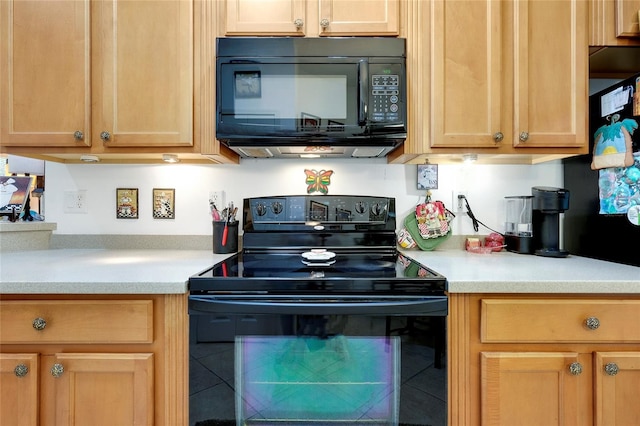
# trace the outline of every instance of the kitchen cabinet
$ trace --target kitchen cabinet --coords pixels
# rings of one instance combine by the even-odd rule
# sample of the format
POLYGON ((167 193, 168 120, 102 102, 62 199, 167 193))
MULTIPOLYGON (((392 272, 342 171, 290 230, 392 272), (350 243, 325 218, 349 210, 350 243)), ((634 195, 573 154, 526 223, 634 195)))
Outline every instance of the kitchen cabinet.
POLYGON ((590 0, 589 4, 590 26, 589 45, 594 46, 640 45, 640 0, 590 0))
POLYGON ((187 344, 186 295, 93 297, 87 296, 15 296, 3 295, 0 301, 0 371, 3 380, 0 392, 1 424, 21 425, 102 424, 163 425, 188 424, 187 396, 187 344))
POLYGON ((263 35, 274 36, 364 36, 395 36, 399 35, 400 0, 267 0, 226 0, 226 21, 225 36, 244 35, 259 36, 263 35))
MULTIPOLYGON (((175 153, 184 158, 201 158, 200 153, 210 154, 217 160, 221 160, 219 146, 200 144, 194 133, 194 90, 196 86, 194 54, 194 1, 130 1, 122 0, 100 1, 96 0, 35 2, 26 0, 13 0, 0 2, 0 69, 2 77, 0 84, 1 135, 3 150, 19 155, 49 157, 63 161, 79 160, 81 154, 97 155, 103 161, 114 159, 160 160, 162 153, 175 153)), ((228 159, 237 161, 237 157, 230 155, 228 159)))
POLYGON ((38 425, 39 375, 39 359, 37 354, 7 354, 0 352, 0 389, 0 411, 3 415, 0 419, 0 424, 4 425, 25 426, 33 426, 38 425))
POLYGON ((14 0, 0 2, 0 79, 0 107, 1 141, 3 146, 46 147, 89 147, 91 138, 90 131, 91 86, 90 65, 91 40, 88 27, 90 16, 90 1, 61 1, 39 2, 14 0))
POLYGON ((640 301, 638 297, 554 295, 475 295, 453 294, 450 315, 458 319, 449 332, 452 349, 450 395, 458 395, 450 410, 450 424, 469 425, 532 424, 558 425, 567 424, 595 425, 612 424, 637 424, 640 419, 640 409, 635 402, 640 373, 640 331, 628 325, 640 323, 640 301))
POLYGON ((489 1, 421 2, 413 7, 417 17, 408 20, 407 29, 412 59, 408 64, 410 92, 414 99, 409 99, 411 129, 404 147, 404 155, 465 152, 497 154, 551 153, 579 154, 587 151, 588 60, 587 39, 587 4, 581 0, 533 1, 514 1, 501 2, 489 1), (424 21, 428 23, 427 30, 422 30, 424 21))

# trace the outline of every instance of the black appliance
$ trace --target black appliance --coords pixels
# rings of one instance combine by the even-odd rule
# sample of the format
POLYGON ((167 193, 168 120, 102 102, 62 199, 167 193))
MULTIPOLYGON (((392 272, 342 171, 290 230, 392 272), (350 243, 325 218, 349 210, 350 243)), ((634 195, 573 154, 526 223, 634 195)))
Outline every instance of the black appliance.
POLYGON ((560 213, 564 213, 569 207, 569 199, 570 193, 566 189, 549 187, 532 187, 532 226, 533 230, 532 234, 534 251, 536 255, 548 257, 567 257, 569 254, 568 250, 560 249, 560 213))
POLYGON ((406 140, 406 118, 407 110, 405 56, 405 40, 400 38, 360 37, 318 38, 263 37, 259 38, 217 38, 216 83, 216 138, 243 157, 257 158, 315 156, 328 157, 383 157, 406 140))
MULTIPOLYGON (((189 306, 192 345, 212 348, 216 355, 212 370, 220 371, 215 387, 207 390, 205 403, 195 393, 190 396, 191 425, 223 424, 272 425, 342 425, 358 423, 373 425, 447 425, 446 382, 446 319, 448 308, 445 277, 396 251, 396 212, 394 198, 367 196, 322 196, 304 195, 248 198, 243 203, 244 234, 242 251, 189 278, 189 306), (214 408, 217 400, 226 402, 214 408)), ((190 362, 200 362, 193 354, 190 362)))
POLYGON ((590 154, 569 158, 563 160, 564 177, 564 187, 571 192, 571 208, 564 213, 563 226, 564 247, 573 254, 631 265, 640 266, 640 257, 632 248, 635 242, 640 240, 640 133, 637 129, 640 119, 640 73, 632 77, 619 82, 590 96, 589 126, 590 130, 590 154), (632 157, 629 166, 607 168, 595 170, 591 168, 594 152, 599 151, 593 147, 604 140, 600 137, 604 131, 619 133, 623 127, 626 131, 629 138, 613 138, 609 136, 610 150, 622 151, 630 146, 632 157))

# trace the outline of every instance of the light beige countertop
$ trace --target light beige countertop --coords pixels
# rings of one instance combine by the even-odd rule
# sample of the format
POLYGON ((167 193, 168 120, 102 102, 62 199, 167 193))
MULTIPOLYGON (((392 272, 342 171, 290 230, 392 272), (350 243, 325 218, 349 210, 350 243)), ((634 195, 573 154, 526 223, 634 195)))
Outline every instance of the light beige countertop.
POLYGON ((403 253, 447 277, 449 293, 573 293, 596 294, 640 294, 640 267, 626 265, 570 255, 566 258, 551 258, 513 253, 505 251, 487 254, 470 253, 463 250, 450 250, 418 251, 410 250, 403 253))
MULTIPOLYGON (((188 278, 229 256, 225 254, 214 254, 208 250, 167 250, 52 249, 3 253, 0 257, 0 293, 11 294, 171 294, 186 292, 188 278)), ((537 293, 640 294, 640 268, 575 256, 559 259, 517 254, 505 252, 486 254, 475 254, 456 249, 428 251, 404 251, 403 253, 447 277, 450 293, 537 293)))
POLYGON ((53 249, 49 250, 24 251, 4 253, 0 256, 0 294, 169 294, 178 294, 187 292, 187 281, 190 276, 199 272, 229 256, 218 254, 203 250, 116 250, 94 249, 53 249))

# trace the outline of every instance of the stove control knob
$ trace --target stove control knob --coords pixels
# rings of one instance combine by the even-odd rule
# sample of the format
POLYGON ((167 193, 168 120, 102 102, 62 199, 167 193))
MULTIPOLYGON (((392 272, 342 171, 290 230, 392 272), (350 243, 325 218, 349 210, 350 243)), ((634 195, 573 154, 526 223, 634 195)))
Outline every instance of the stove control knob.
POLYGON ((283 210, 283 204, 279 202, 273 202, 271 208, 274 214, 280 214, 283 210))
POLYGON ((385 206, 384 206, 379 203, 375 203, 371 208, 371 212, 376 216, 380 215, 385 209, 385 206))
POLYGON ((258 216, 264 216, 267 212, 267 208, 264 204, 260 203, 256 205, 256 212, 258 216))
POLYGON ((355 204, 355 209, 357 213, 362 214, 366 211, 366 206, 364 202, 360 201, 355 204))

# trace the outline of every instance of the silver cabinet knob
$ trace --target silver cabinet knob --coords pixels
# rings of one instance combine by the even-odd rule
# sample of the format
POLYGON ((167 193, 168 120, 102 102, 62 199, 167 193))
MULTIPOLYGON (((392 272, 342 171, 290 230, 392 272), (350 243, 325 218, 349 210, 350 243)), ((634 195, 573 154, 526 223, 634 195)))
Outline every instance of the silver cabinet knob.
POLYGON ((295 27, 299 30, 300 29, 304 26, 304 21, 302 19, 298 18, 299 19, 295 19, 294 22, 295 27))
POLYGON ((111 135, 110 134, 108 131, 104 131, 100 133, 100 138, 105 142, 109 140, 110 140, 111 135))
POLYGON ((14 368, 14 372, 17 377, 23 377, 27 375, 28 373, 28 367, 24 364, 19 364, 14 368))
POLYGON ((40 317, 39 317, 35 319, 34 319, 32 323, 33 328, 39 331, 44 330, 46 326, 46 320, 40 317))
POLYGON ((579 375, 582 373, 582 365, 578 362, 574 362, 570 364, 569 369, 569 373, 574 376, 579 375))
POLYGON ((83 132, 78 130, 74 132, 74 138, 77 140, 82 140, 84 137, 83 132))
POLYGON ((327 19, 325 18, 320 21, 320 25, 323 29, 327 29, 329 27, 330 23, 331 22, 327 19))
POLYGON ((599 328, 600 324, 598 318, 594 317, 588 317, 585 321, 585 323, 586 327, 592 330, 595 330, 599 328))
POLYGON ((618 372, 619 371, 619 367, 614 363, 607 363, 604 368, 606 374, 611 376, 615 376, 618 372))
POLYGON ((495 142, 497 143, 502 142, 502 141, 504 138, 504 134, 501 132, 496 132, 493 137, 495 142))
POLYGON ((64 368, 62 364, 56 363, 52 366, 52 367, 50 371, 53 377, 57 378, 61 376, 64 372, 64 368))
POLYGON ((528 140, 529 136, 528 132, 524 131, 520 133, 519 138, 520 141, 524 142, 528 140))

